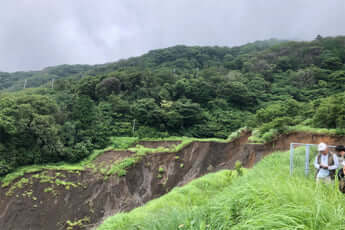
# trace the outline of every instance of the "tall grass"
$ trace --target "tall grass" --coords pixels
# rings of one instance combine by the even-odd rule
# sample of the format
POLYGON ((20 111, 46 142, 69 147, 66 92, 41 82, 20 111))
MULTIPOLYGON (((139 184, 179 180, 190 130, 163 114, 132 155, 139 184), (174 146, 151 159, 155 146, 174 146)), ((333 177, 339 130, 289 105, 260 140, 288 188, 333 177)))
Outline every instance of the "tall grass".
POLYGON ((301 132, 317 134, 332 135, 337 135, 337 133, 336 129, 319 128, 309 127, 311 126, 295 125, 297 126, 292 126, 287 129, 286 133, 297 132, 301 132))
POLYGON ((285 131, 280 131, 276 129, 271 129, 265 132, 266 133, 261 133, 259 129, 258 128, 253 130, 252 132, 252 136, 249 137, 249 141, 253 143, 266 143, 273 140, 276 137, 280 134, 287 134, 295 132, 299 132, 316 134, 333 135, 343 135, 343 133, 338 133, 336 129, 316 128, 308 126, 302 125, 298 125, 294 126, 291 126, 287 127, 285 131))
POLYGON ((188 137, 182 136, 184 137, 178 137, 174 136, 161 138, 144 138, 141 140, 148 141, 180 141, 188 143, 194 141, 207 142, 211 141, 215 142, 226 143, 232 141, 236 138, 240 137, 240 135, 244 132, 250 130, 246 127, 243 127, 231 133, 226 139, 218 138, 202 138, 188 137))
POLYGON ((129 213, 121 213, 107 219, 106 221, 99 229, 103 230, 108 229, 175 229, 181 224, 185 223, 191 217, 188 213, 193 213, 198 210, 199 207, 206 205, 211 198, 219 194, 232 182, 232 178, 236 175, 227 169, 216 173, 209 174, 197 180, 195 180, 183 187, 178 187, 174 189, 168 194, 157 199, 147 203, 146 205, 133 210, 129 213), (162 221, 164 222, 164 226, 162 226, 162 221))
MULTIPOLYGON (((265 158, 241 177, 231 177, 232 180, 227 179, 226 175, 230 171, 225 171, 208 175, 196 180, 182 188, 178 188, 166 195, 128 213, 118 214, 106 220, 98 229, 103 230, 111 230, 115 229, 128 230, 136 229, 171 230, 181 229, 202 230, 210 229, 214 230, 237 229, 311 229, 321 230, 328 229, 345 229, 345 198, 337 189, 336 184, 330 185, 316 184, 312 176, 304 177, 303 167, 298 169, 293 177, 289 175, 289 152, 277 152, 265 158)), ((296 149, 295 161, 304 162, 304 148, 296 149)))

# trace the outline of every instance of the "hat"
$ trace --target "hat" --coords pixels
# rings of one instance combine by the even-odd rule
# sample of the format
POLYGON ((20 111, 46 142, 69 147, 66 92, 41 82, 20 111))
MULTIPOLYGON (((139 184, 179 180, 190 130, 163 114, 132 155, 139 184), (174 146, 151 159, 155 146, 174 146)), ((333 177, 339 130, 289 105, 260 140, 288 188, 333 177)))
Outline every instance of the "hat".
POLYGON ((339 146, 336 146, 335 150, 339 152, 341 151, 345 151, 345 146, 341 145, 337 145, 339 146))
POLYGON ((321 142, 318 146, 318 151, 325 151, 327 148, 327 144, 326 144, 322 142, 322 144, 321 142))

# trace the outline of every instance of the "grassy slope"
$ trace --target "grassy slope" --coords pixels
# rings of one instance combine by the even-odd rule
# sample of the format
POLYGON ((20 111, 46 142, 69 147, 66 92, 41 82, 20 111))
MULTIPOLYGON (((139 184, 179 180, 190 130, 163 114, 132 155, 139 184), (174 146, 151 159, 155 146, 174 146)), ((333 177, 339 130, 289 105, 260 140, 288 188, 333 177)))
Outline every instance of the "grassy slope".
POLYGON ((296 156, 300 166, 293 177, 289 177, 289 159, 288 152, 274 154, 264 159, 241 177, 230 176, 229 171, 223 171, 200 178, 181 188, 177 188, 168 194, 128 213, 121 213, 109 218, 98 228, 99 230, 128 229, 160 229, 164 230, 189 229, 201 230, 206 229, 318 229, 345 229, 345 224, 344 220, 345 212, 344 208, 345 198, 337 189, 336 185, 327 186, 322 184, 318 185, 314 182, 313 176, 306 178, 303 174, 304 149, 298 149, 296 156))

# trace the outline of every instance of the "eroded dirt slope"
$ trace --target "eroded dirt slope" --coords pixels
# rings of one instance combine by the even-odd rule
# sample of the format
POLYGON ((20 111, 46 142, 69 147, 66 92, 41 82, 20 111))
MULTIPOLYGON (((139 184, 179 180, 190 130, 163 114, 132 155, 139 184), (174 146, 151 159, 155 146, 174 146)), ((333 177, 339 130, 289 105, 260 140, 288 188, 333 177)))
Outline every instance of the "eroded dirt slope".
MULTIPOLYGON (((106 217, 121 211, 128 211, 166 193, 176 186, 184 185, 190 181, 207 173, 226 168, 233 168, 237 159, 246 167, 251 167, 266 155, 278 150, 288 150, 290 142, 318 143, 324 141, 330 144, 344 143, 345 137, 332 137, 324 135, 317 135, 302 133, 297 133, 280 136, 274 141, 265 145, 253 144, 248 144, 249 133, 243 133, 240 137, 229 143, 205 142, 194 142, 184 147, 181 151, 169 153, 158 153, 146 156, 138 163, 129 168, 126 175, 122 177, 114 175, 107 178, 91 169, 84 171, 61 171, 47 170, 31 174, 26 174, 25 177, 19 178, 6 188, 0 188, 0 225, 2 230, 83 229, 91 229, 98 224, 106 217)), ((131 152, 121 152, 111 151, 105 153, 95 160, 96 165, 100 166, 115 162, 132 154, 131 152)))
POLYGON ((147 148, 156 148, 160 147, 167 148, 172 148, 177 146, 182 142, 180 141, 140 141, 135 145, 140 145, 147 148))

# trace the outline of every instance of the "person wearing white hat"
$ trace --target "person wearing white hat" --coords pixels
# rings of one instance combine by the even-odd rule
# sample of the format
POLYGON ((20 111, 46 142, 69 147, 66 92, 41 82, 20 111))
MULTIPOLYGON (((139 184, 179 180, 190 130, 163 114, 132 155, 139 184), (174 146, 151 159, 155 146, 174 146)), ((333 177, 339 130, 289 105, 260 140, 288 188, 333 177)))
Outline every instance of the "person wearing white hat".
POLYGON ((336 155, 329 152, 327 144, 321 142, 318 146, 318 150, 320 153, 316 156, 315 160, 314 165, 317 170, 316 178, 317 182, 321 180, 322 180, 328 183, 334 180, 336 170, 338 167, 338 159, 336 155))

